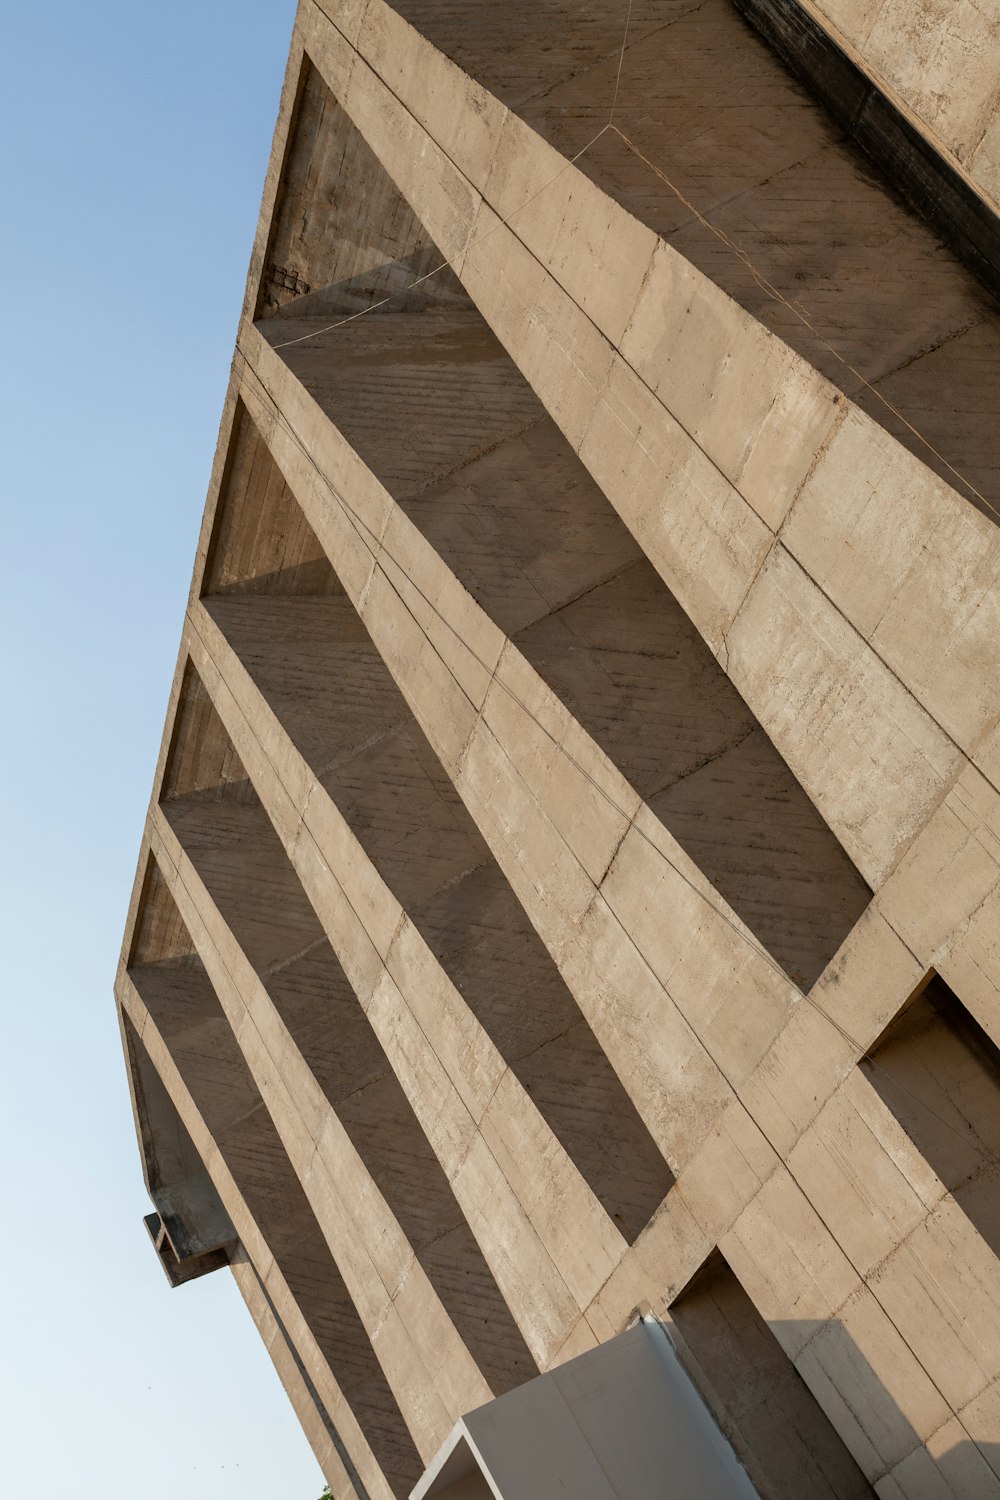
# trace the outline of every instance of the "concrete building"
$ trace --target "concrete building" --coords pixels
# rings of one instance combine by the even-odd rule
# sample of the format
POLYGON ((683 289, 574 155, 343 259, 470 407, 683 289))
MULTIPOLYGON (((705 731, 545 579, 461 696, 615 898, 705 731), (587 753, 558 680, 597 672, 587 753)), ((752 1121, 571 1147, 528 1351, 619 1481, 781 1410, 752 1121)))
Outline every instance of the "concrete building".
POLYGON ((1000 1495, 1000 429, 1000 220, 1000 10, 966 0, 635 0, 628 7, 581 0, 301 0, 116 991, 158 1252, 172 1283, 229 1265, 338 1499, 761 1496, 773 1500, 975 1500, 1000 1495))

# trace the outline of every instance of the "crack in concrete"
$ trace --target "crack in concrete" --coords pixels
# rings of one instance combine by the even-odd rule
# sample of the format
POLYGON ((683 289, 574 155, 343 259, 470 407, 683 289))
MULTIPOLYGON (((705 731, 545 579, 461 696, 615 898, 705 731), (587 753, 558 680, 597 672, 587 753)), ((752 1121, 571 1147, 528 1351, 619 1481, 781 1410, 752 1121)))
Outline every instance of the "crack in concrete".
POLYGON ((649 804, 653 798, 673 790, 695 776, 707 766, 712 764, 737 749, 747 740, 757 733, 764 734, 762 726, 756 722, 717 749, 709 753, 694 765, 673 780, 665 782, 647 794, 646 800, 649 804))

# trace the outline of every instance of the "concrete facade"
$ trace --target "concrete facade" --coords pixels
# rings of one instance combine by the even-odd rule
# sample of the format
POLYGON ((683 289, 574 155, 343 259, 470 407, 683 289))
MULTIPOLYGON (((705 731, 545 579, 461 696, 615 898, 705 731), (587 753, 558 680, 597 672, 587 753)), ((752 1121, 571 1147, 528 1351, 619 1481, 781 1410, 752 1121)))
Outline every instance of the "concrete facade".
MULTIPOLYGON (((301 0, 177 667, 116 986, 158 1255, 173 1285, 228 1263, 337 1497, 522 1494, 450 1457, 460 1434, 500 1429, 513 1392, 599 1357, 643 1316, 660 1327, 761 1497, 1000 1497, 1000 430, 1000 318, 995 301, 883 180, 728 0, 633 0, 630 15, 552 0, 488 8, 475 0, 301 0)), ((875 84, 919 67, 885 3, 852 45, 875 84)), ((961 89, 951 106, 921 117, 931 143, 956 153, 961 89)), ((809 6, 839 36, 864 6, 809 6)))

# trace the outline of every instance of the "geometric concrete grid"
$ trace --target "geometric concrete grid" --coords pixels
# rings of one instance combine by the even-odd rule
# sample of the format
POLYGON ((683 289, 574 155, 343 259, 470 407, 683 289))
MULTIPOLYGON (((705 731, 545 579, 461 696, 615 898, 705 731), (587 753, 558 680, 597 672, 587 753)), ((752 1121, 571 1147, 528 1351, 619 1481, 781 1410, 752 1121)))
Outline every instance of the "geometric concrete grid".
MULTIPOLYGON (((1000 1497, 1000 590, 1000 317, 996 305, 725 0, 634 0, 630 10, 549 0, 487 8, 480 0, 300 0, 169 712, 116 986, 159 1259, 174 1285, 228 1262, 336 1496, 406 1496, 465 1415, 621 1335, 640 1315, 658 1320, 762 1497, 1000 1497)), ((976 213, 996 208, 996 52, 971 4, 952 28, 924 2, 918 49, 894 5, 818 0, 803 7, 976 194, 976 213)))

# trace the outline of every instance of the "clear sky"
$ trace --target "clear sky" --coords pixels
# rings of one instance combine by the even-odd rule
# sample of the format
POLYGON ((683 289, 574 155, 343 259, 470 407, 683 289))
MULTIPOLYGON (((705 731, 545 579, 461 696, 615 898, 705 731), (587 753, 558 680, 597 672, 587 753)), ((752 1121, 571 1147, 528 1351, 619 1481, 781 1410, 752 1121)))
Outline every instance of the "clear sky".
POLYGON ((223 1271, 172 1293, 159 1269, 140 1220, 148 1212, 115 1020, 111 986, 165 709, 294 12, 292 0, 175 0, 169 5, 105 0, 50 0, 6 8, 0 170, 3 179, 2 546, 2 900, 4 983, 0 1053, 2 1112, 0 1495, 11 1500, 61 1493, 83 1500, 316 1500, 323 1481, 230 1276, 223 1271))

